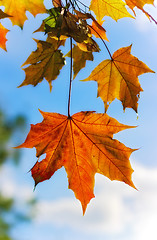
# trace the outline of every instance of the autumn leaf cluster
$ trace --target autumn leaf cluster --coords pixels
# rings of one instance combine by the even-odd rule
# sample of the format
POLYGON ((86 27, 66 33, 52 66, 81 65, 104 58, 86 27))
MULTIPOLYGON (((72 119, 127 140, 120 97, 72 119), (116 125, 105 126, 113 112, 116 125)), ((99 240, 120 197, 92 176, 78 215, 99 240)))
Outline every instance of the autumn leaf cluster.
MULTIPOLYGON (((46 40, 35 40, 37 44, 37 49, 31 53, 31 54, 22 66, 25 72, 25 78, 19 87, 31 84, 35 86, 46 79, 53 94, 52 85, 52 81, 56 80, 65 64, 66 57, 71 58, 71 66, 70 83, 68 105, 68 112, 67 116, 56 113, 51 113, 41 112, 44 118, 42 122, 35 125, 31 125, 31 129, 24 143, 18 147, 36 148, 36 155, 38 159, 31 171, 36 185, 41 182, 50 178, 59 169, 64 166, 67 173, 69 184, 69 188, 73 190, 76 198, 80 200, 84 213, 89 202, 94 196, 94 177, 97 172, 108 177, 109 179, 122 181, 135 188, 133 183, 131 177, 133 171, 129 161, 129 157, 134 150, 127 147, 123 144, 113 138, 113 134, 131 127, 120 123, 106 114, 110 103, 116 99, 122 102, 123 109, 132 108, 136 113, 138 110, 138 102, 142 89, 138 77, 143 73, 153 72, 147 65, 131 54, 131 46, 123 47, 117 50, 112 54, 109 49, 109 41, 105 28, 104 17, 107 16, 116 21, 124 17, 136 18, 135 7, 142 11, 151 21, 157 23, 155 19, 147 12, 144 9, 145 4, 153 4, 155 0, 91 0, 90 6, 86 6, 85 1, 71 0, 62 1, 60 0, 52 0, 52 9, 45 9, 43 0, 22 0, 18 1, 18 8, 16 0, 1 0, 0 5, 4 7, 4 11, 0 10, 0 19, 7 18, 11 20, 13 25, 19 25, 22 29, 26 18, 26 10, 35 16, 40 13, 47 13, 47 17, 43 21, 41 25, 35 32, 41 32, 47 36, 46 40), (95 52, 100 52, 99 42, 101 41, 108 53, 109 58, 102 61, 91 73, 84 81, 96 81, 98 85, 98 92, 97 96, 101 98, 104 103, 104 107, 105 113, 85 112, 76 113, 71 117, 70 112, 71 90, 72 79, 75 79, 80 70, 86 66, 86 62, 95 60, 93 56, 95 52), (65 44, 70 38, 70 50, 65 56, 61 49, 65 44), (46 153, 46 157, 40 162, 39 157, 46 153)), ((6 35, 8 31, 0 22, 0 47, 6 50, 6 35)))

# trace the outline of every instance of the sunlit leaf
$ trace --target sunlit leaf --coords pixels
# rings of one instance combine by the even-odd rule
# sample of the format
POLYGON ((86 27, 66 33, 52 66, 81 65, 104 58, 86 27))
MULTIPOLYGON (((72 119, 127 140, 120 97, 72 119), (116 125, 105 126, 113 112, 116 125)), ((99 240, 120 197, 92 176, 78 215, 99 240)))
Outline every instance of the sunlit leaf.
POLYGON ((91 10, 94 12, 99 23, 100 22, 101 22, 104 16, 108 16, 117 21, 118 19, 126 17, 132 17, 132 16, 127 10, 125 6, 125 3, 121 0, 91 0, 90 9, 91 10))
POLYGON ((92 72, 89 77, 84 80, 85 81, 93 80, 97 81, 98 85, 98 96, 100 96, 104 102, 106 112, 107 111, 109 104, 116 98, 121 101, 124 109, 127 107, 132 108, 137 112, 138 100, 140 95, 140 91, 142 91, 138 78, 139 75, 149 72, 154 72, 150 68, 131 54, 131 46, 125 47, 118 50, 114 53, 111 60, 105 60, 100 63, 92 72))
POLYGON ((28 11, 32 13, 35 16, 40 13, 42 13, 46 12, 46 10, 43 3, 43 0, 17 0, 1 0, 0 2, 0 6, 4 6, 5 8, 5 13, 14 17, 10 18, 13 24, 14 25, 18 25, 21 27, 23 27, 23 25, 26 19, 27 19, 26 15, 26 11, 28 11))
POLYGON ((3 26, 0 22, 0 47, 6 51, 6 43, 7 39, 6 38, 6 34, 10 31, 8 30, 4 27, 3 26))
POLYGON ((145 4, 154 4, 154 0, 125 0, 126 3, 135 14, 134 8, 136 7, 143 11, 145 13, 144 9, 143 8, 145 4))
POLYGON ((89 202, 94 196, 93 192, 94 186, 94 177, 96 172, 102 174, 112 180, 117 180, 122 181, 135 188, 135 187, 131 179, 132 169, 129 160, 130 155, 134 150, 127 147, 123 144, 113 138, 113 134, 131 127, 122 124, 105 114, 99 114, 91 112, 83 112, 77 113, 70 117, 55 113, 51 113, 41 112, 44 119, 42 122, 35 125, 31 125, 31 129, 25 141, 20 147, 31 148, 35 147, 37 152, 36 154, 39 158, 42 154, 46 153, 46 158, 41 161, 37 161, 31 171, 36 185, 40 182, 48 179, 59 169, 64 166, 67 173, 69 184, 69 188, 73 190, 77 199, 81 201, 83 212, 84 213, 89 202))
POLYGON ((108 41, 106 34, 106 30, 102 27, 102 25, 104 21, 101 21, 100 25, 97 21, 93 21, 92 24, 91 28, 89 25, 92 34, 97 38, 101 38, 107 41, 108 41))

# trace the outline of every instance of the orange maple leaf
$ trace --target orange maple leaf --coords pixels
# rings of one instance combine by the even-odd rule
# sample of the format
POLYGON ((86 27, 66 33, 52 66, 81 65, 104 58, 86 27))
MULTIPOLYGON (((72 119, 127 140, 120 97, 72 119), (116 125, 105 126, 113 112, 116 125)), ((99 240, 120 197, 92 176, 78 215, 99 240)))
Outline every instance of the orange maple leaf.
MULTIPOLYGON (((10 31, 7 29, 0 23, 0 47, 6 51, 6 43, 7 39, 6 38, 6 34, 10 31)), ((6 18, 11 17, 11 16, 5 13, 0 9, 0 19, 2 19, 6 18)))
POLYGON ((131 55, 131 46, 121 48, 114 53, 111 60, 105 60, 100 63, 92 72, 89 77, 82 81, 88 81, 93 80, 97 81, 98 85, 98 96, 100 96, 104 102, 105 107, 105 111, 107 111, 109 104, 116 98, 121 101, 123 105, 123 109, 127 108, 133 108, 137 113, 138 101, 140 95, 140 91, 143 91, 138 80, 138 76, 144 73, 150 72, 155 73, 149 67, 137 58, 131 55))
POLYGON ((154 4, 154 0, 125 0, 126 4, 133 10, 135 6, 136 7, 142 10, 145 4, 154 4))
POLYGON ((102 25, 104 21, 101 21, 99 24, 95 19, 92 23, 92 26, 89 25, 90 31, 91 29, 91 34, 92 34, 97 38, 101 38, 107 41, 108 41, 106 34, 106 30, 102 27, 102 25))
POLYGON ((0 23, 0 47, 6 51, 6 43, 7 39, 6 38, 6 34, 10 31, 8 30, 0 23))
MULTIPOLYGON (((149 15, 143 8, 145 4, 152 4, 153 5, 154 4, 154 0, 125 0, 126 3, 134 13, 136 16, 134 9, 136 6, 138 8, 146 14, 147 16, 152 18, 153 17, 149 15)), ((153 20, 155 21, 154 18, 153 20)))
POLYGON ((6 13, 12 16, 11 20, 13 24, 14 25, 18 25, 22 28, 25 21, 26 19, 27 21, 26 13, 25 15, 26 11, 32 12, 31 13, 35 16, 40 13, 45 13, 46 11, 46 10, 43 4, 43 0, 17 0, 1 0, 0 2, 0 6, 4 6, 5 8, 5 13, 6 13))
POLYGON ((57 170, 64 166, 67 173, 69 184, 69 188, 73 190, 77 199, 79 199, 82 205, 83 213, 84 213, 89 202, 94 196, 93 192, 94 186, 94 177, 96 172, 104 175, 110 179, 122 181, 134 188, 135 187, 131 179, 132 169, 129 160, 130 155, 134 150, 127 147, 123 144, 113 138, 113 134, 117 133, 125 129, 131 128, 131 126, 124 125, 118 122, 117 120, 110 117, 106 114, 99 114, 92 112, 82 112, 74 114, 71 118, 64 115, 53 113, 41 112, 44 118, 42 122, 35 125, 31 125, 31 129, 24 143, 17 148, 31 148, 35 147, 37 152, 36 155, 39 157, 46 152, 46 157, 41 162, 37 161, 33 168, 30 170, 35 181, 35 185, 50 178, 57 170))

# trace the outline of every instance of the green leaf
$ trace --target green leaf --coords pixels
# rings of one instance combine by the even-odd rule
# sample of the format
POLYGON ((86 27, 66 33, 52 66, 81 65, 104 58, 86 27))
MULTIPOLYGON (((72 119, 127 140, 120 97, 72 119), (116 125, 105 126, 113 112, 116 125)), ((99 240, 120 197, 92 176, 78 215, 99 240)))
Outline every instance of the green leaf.
POLYGON ((62 17, 60 13, 60 10, 62 9, 58 8, 51 8, 53 9, 49 9, 48 12, 48 13, 51 15, 44 20, 45 26, 45 32, 48 32, 48 29, 51 28, 56 28, 61 27, 62 23, 60 20, 60 17, 62 17))

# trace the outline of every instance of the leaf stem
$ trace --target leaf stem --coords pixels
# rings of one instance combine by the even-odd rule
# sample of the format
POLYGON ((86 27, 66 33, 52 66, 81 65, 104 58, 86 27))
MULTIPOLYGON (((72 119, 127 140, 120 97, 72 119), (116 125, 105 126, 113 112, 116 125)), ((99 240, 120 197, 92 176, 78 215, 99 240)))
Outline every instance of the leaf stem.
POLYGON ((70 54, 71 52, 70 61, 70 79, 69 90, 68 105, 68 118, 70 118, 70 110, 71 96, 72 81, 72 67, 73 63, 72 54, 72 37, 70 37, 70 51, 71 49, 70 54))
POLYGON ((75 0, 78 2, 84 6, 84 7, 89 9, 89 7, 80 1, 79 0, 75 0))
POLYGON ((80 12, 81 10, 76 0, 74 0, 75 4, 79 10, 80 12))
POLYGON ((70 0, 69 1, 74 11, 75 7, 72 1, 70 0))
POLYGON ((147 16, 148 15, 149 18, 153 21, 154 21, 155 24, 157 24, 157 22, 149 13, 144 10, 144 12, 147 16))

